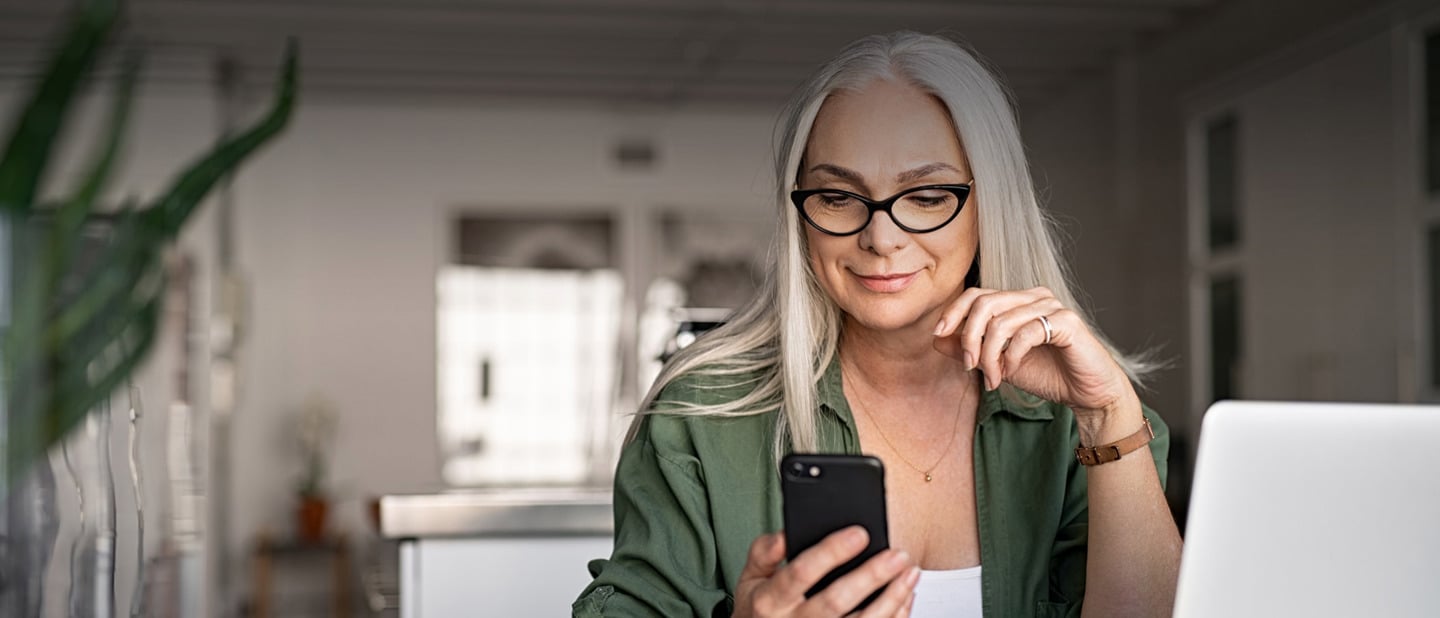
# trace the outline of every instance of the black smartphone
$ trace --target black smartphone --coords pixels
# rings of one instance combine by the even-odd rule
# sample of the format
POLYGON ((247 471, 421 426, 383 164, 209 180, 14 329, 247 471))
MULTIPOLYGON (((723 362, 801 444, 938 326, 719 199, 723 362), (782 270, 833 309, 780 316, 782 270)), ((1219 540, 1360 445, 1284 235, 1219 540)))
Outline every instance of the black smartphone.
MULTIPOLYGON (((853 525, 863 526, 869 534, 869 544, 858 556, 830 572, 806 592, 807 599, 888 547, 888 526, 885 502, 884 469, 881 461, 873 456, 853 455, 789 454, 781 462, 784 525, 787 559, 791 560, 832 533, 853 525)), ((860 604, 856 609, 863 609, 883 592, 883 587, 860 604)))

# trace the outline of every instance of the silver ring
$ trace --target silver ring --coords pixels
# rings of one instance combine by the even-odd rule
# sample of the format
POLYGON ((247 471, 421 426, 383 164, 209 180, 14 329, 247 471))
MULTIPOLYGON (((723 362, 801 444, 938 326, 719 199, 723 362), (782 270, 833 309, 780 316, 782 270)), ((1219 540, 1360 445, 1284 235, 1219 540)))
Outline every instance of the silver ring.
POLYGON ((1050 344, 1052 340, 1053 330, 1051 323, 1044 315, 1038 317, 1038 319, 1044 328, 1045 332, 1045 337, 1044 344, 1050 344))

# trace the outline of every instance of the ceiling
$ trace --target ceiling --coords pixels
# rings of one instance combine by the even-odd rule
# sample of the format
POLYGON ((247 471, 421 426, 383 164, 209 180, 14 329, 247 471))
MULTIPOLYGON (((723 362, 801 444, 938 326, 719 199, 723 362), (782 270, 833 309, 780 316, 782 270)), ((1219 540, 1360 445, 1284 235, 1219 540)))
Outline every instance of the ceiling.
MULTIPOLYGON (((970 42, 999 67, 1021 103, 1045 100, 1081 80, 1098 76, 1115 54, 1172 30, 1217 0, 275 0, 129 0, 125 41, 142 41, 147 49, 147 77, 152 83, 213 84, 219 57, 233 59, 247 82, 265 81, 275 71, 286 35, 298 35, 302 46, 302 72, 306 97, 460 97, 631 106, 696 107, 775 107, 819 64, 859 35, 902 29, 951 32, 970 42)), ((31 75, 68 2, 58 0, 0 0, 0 89, 31 75)))

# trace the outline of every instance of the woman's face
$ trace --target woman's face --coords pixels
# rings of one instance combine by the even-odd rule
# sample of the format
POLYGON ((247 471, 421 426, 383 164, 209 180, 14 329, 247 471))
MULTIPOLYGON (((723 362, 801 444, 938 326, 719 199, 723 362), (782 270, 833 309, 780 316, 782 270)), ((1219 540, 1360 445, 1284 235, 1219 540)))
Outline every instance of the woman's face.
MULTIPOLYGON (((878 201, 906 189, 921 185, 970 183, 972 177, 949 115, 940 100, 908 84, 889 80, 876 80, 859 90, 833 94, 823 103, 812 128, 799 177, 800 189, 831 188, 848 190, 878 201)), ((977 202, 972 192, 958 216, 945 227, 923 234, 906 233, 884 212, 875 212, 868 226, 856 235, 836 237, 805 225, 811 266, 824 290, 853 321, 873 330, 890 331, 911 327, 933 329, 942 309, 959 295, 977 249, 977 202)))

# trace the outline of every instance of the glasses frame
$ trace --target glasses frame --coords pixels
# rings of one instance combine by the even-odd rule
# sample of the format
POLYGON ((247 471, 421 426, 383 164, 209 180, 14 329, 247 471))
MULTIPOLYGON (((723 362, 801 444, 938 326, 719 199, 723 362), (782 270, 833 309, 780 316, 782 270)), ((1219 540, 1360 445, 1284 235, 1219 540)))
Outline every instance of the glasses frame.
POLYGON ((851 236, 860 233, 872 222, 877 211, 886 213, 897 227, 909 233, 918 234, 928 233, 941 229, 954 220, 967 203, 976 181, 961 184, 942 184, 918 186, 903 190, 883 200, 873 200, 865 196, 846 190, 827 188, 795 190, 790 193, 790 198, 802 218, 815 229, 828 235, 840 237, 851 236), (960 200, 957 208, 945 221, 935 226, 924 229, 909 227, 899 221, 892 212, 892 207, 901 198, 908 194, 925 190, 946 190, 957 196, 960 200), (812 196, 823 193, 839 193, 858 200, 867 206, 868 211, 863 224, 855 230, 847 232, 837 232, 824 228, 811 218, 804 208, 804 202, 812 196))

